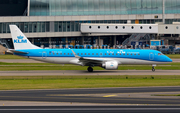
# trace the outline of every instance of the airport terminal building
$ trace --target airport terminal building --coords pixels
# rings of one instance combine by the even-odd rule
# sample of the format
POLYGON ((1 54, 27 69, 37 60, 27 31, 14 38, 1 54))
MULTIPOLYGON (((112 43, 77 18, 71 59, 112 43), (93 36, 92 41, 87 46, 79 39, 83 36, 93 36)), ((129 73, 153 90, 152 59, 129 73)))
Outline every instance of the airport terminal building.
MULTIPOLYGON (((88 23, 111 24, 154 24, 157 22, 162 22, 163 4, 163 0, 0 0, 0 38, 5 39, 8 43, 11 49, 13 48, 9 26, 10 24, 14 24, 18 26, 22 30, 32 43, 38 46, 48 47, 51 45, 59 46, 60 45, 100 45, 107 45, 111 46, 116 45, 121 45, 126 38, 131 36, 133 34, 127 33, 123 33, 115 34, 111 33, 107 34, 106 33, 98 34, 94 33, 86 34, 81 32, 80 29, 82 23, 88 23)), ((171 24, 174 22, 180 22, 180 0, 166 0, 165 5, 165 24, 171 24)), ((176 43, 180 43, 179 35, 175 34, 167 34, 162 36, 168 38, 169 42, 176 43)))

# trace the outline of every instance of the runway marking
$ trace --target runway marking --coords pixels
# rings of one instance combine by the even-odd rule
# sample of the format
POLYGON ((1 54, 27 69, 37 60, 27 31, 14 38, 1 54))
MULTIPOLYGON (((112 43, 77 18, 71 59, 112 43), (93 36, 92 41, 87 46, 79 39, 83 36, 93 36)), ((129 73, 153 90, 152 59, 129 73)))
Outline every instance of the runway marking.
POLYGON ((105 96, 102 97, 109 97, 118 96, 116 95, 107 95, 105 96))
MULTIPOLYGON (((116 100, 123 101, 121 100, 125 101, 129 100, 128 101, 132 100, 133 101, 139 101, 137 102, 141 101, 145 101, 143 100, 139 100, 142 99, 146 99, 147 102, 150 102, 156 101, 160 102, 158 101, 168 102, 166 101, 171 102, 178 102, 180 101, 176 99, 170 100, 154 100, 156 99, 152 100, 152 99, 147 100, 147 98, 138 98, 139 99, 137 100, 137 98, 131 98, 132 99, 125 97, 122 98, 124 99, 120 98, 112 99, 112 98, 109 100, 116 100)), ((11 97, 15 98, 19 98, 30 99, 37 99, 35 98, 41 99, 39 98, 44 99, 44 98, 49 99, 57 99, 57 97, 34 97, 20 96, 0 96, 1 97, 6 97, 13 98, 11 97)), ((71 97, 70 98, 66 97, 58 97, 58 99, 70 99, 68 100, 72 99, 70 100, 75 99, 89 99, 87 98, 81 98, 83 97, 79 98, 75 98, 71 97)), ((90 99, 101 100, 105 100, 102 98, 92 98, 90 99)), ((64 102, 66 101, 61 101, 64 102)), ((55 100, 54 102, 56 102, 55 100)), ((147 104, 149 103, 145 103, 147 104)))

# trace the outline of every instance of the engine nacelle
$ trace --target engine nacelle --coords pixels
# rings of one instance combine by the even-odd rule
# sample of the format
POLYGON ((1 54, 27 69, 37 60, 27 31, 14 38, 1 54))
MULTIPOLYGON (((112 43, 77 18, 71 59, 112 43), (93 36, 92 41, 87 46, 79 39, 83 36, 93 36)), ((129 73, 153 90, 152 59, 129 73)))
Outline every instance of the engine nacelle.
POLYGON ((108 62, 104 62, 106 63, 102 64, 102 67, 107 70, 114 70, 118 69, 118 62, 114 61, 110 61, 108 62))

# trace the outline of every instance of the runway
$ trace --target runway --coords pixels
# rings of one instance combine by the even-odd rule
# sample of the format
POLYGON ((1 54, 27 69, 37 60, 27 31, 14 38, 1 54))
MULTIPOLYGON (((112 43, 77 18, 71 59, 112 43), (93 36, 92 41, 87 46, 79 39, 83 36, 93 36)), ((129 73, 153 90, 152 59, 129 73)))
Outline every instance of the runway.
POLYGON ((126 88, 100 88, 80 89, 69 89, 49 90, 20 90, 4 91, 0 91, 0 105, 2 105, 2 101, 20 101, 49 102, 60 102, 62 103, 62 104, 58 103, 56 104, 59 105, 63 105, 63 104, 62 102, 71 103, 72 105, 76 105, 76 103, 94 103, 102 105, 104 104, 111 105, 109 104, 120 105, 168 105, 180 105, 179 97, 177 96, 156 96, 154 95, 161 94, 180 94, 180 87, 136 87, 134 88, 128 87, 126 88))
POLYGON ((48 70, 50 71, 45 70, 41 71, 42 70, 38 71, 32 70, 34 71, 0 71, 0 76, 47 76, 51 75, 62 76, 66 76, 73 75, 71 76, 86 75, 180 75, 180 70, 157 70, 154 72, 153 72, 150 70, 94 70, 94 72, 90 72, 82 70, 48 70))
POLYGON ((122 112, 131 113, 153 113, 160 112, 167 113, 171 112, 175 113, 179 113, 180 109, 180 102, 178 97, 166 96, 168 97, 155 96, 155 94, 180 94, 179 87, 137 87, 133 88, 129 87, 125 88, 111 88, 77 89, 69 89, 47 90, 18 90, 4 91, 0 91, 0 112, 3 113, 11 112, 12 113, 25 113, 23 112, 29 113, 33 112, 54 113, 62 112, 71 113, 69 112, 78 113, 85 113, 83 112, 90 113, 94 112, 103 113, 107 113, 111 112, 116 113, 122 112))
POLYGON ((33 113, 31 112, 40 113, 38 112, 45 113, 113 113, 111 112, 116 113, 122 112, 129 113, 160 113, 158 112, 167 113, 179 113, 180 108, 177 106, 77 106, 79 107, 75 106, 59 107, 56 106, 52 107, 45 106, 41 107, 36 107, 32 106, 30 107, 0 107, 0 112, 3 113, 11 112, 12 113, 33 113))

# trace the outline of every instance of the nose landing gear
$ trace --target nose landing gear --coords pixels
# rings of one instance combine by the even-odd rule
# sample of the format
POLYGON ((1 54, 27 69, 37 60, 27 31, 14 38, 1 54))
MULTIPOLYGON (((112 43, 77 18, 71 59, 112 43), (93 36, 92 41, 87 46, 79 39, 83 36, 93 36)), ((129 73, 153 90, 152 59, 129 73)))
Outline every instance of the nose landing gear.
POLYGON ((93 72, 93 68, 91 67, 89 67, 87 68, 88 72, 93 72))

